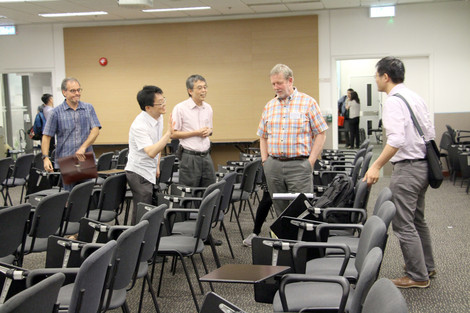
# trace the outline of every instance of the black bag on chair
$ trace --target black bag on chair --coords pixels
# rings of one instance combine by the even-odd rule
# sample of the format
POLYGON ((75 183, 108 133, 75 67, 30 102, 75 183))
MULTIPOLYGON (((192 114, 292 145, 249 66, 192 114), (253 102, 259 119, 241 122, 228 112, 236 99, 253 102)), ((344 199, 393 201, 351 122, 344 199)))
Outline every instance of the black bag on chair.
POLYGON ((405 98, 399 94, 394 95, 398 97, 404 101, 408 108, 410 112, 412 120, 419 134, 423 139, 425 143, 426 149, 426 158, 428 165, 428 178, 429 184, 433 189, 439 188, 443 180, 442 165, 440 158, 440 154, 436 144, 434 140, 426 141, 424 134, 411 108, 405 98))

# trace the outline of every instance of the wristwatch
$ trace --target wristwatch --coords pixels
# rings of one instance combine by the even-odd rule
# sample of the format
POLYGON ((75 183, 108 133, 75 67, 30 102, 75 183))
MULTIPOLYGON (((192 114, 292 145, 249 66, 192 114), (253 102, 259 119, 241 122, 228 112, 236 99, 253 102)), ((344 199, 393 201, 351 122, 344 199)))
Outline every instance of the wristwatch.
POLYGON ((50 157, 48 155, 44 155, 43 153, 42 158, 43 161, 45 159, 50 157))

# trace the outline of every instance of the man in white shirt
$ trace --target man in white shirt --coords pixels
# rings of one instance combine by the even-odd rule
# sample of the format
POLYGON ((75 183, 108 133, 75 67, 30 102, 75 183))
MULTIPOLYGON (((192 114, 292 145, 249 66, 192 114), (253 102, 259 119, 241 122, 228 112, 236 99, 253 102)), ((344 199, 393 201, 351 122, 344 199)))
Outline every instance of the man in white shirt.
POLYGON ((427 107, 423 99, 403 84, 405 71, 402 61, 393 57, 385 57, 377 63, 376 83, 379 91, 386 92, 388 96, 383 107, 383 126, 386 130, 387 142, 379 158, 371 165, 364 178, 370 186, 379 180, 379 170, 389 161, 393 164, 393 169, 390 186, 397 211, 392 223, 394 232, 399 240, 405 263, 406 276, 392 280, 397 287, 404 288, 427 288, 430 284, 429 278, 436 274, 429 229, 424 217, 425 205, 425 194, 429 185, 428 178, 428 167, 424 140, 420 137, 411 118, 410 112, 405 102, 397 96, 399 94, 404 97, 409 104, 427 140, 433 139, 435 135, 434 127, 430 119, 427 107))
POLYGON ((212 122, 213 112, 211 107, 205 100, 207 93, 207 84, 205 79, 200 75, 191 75, 186 82, 186 86, 189 97, 188 99, 176 105, 172 114, 173 130, 172 139, 179 139, 182 152, 180 156, 179 175, 179 183, 183 185, 197 187, 206 187, 216 182, 214 166, 210 154, 210 142, 209 138, 212 134, 213 125, 212 122))
POLYGON ((166 100, 161 89, 155 86, 144 86, 142 90, 137 93, 137 100, 142 111, 135 119, 132 124, 129 131, 129 149, 128 160, 125 168, 126 172, 127 181, 133 194, 133 200, 134 204, 132 212, 132 217, 131 221, 132 225, 136 224, 137 203, 141 202, 149 204, 152 204, 153 187, 156 183, 159 174, 160 153, 164 148, 169 140, 171 133, 170 122, 167 132, 163 134, 163 115, 166 111, 166 100))

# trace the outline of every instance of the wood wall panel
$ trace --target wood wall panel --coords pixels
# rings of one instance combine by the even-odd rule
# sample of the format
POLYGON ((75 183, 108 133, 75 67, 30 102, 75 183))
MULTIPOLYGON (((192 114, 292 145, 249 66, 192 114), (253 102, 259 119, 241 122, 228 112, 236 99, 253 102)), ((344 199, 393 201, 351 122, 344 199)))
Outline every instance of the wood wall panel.
POLYGON ((185 80, 189 75, 197 73, 205 77, 209 86, 207 101, 212 105, 214 112, 214 139, 241 139, 254 138, 263 107, 274 94, 269 81, 269 71, 276 63, 285 63, 293 69, 296 87, 318 99, 318 29, 317 16, 240 20, 186 23, 64 28, 66 75, 78 78, 84 90, 82 100, 93 104, 103 127, 96 144, 116 144, 127 143, 129 126, 140 110, 136 101, 136 94, 145 84, 153 84, 162 88, 167 99, 167 113, 171 112, 175 104, 186 99, 185 80), (104 68, 97 63, 100 57, 108 58, 108 65, 104 68))

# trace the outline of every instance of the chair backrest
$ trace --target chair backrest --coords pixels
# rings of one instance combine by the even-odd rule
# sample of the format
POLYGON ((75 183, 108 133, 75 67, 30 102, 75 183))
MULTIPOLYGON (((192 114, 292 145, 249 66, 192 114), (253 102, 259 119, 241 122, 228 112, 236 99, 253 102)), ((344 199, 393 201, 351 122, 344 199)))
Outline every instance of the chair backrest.
POLYGON ((383 203, 380 207, 376 215, 382 219, 387 229, 396 213, 396 208, 395 204, 391 201, 388 200, 383 203))
POLYGON ((369 167, 373 154, 372 152, 367 152, 363 160, 360 172, 358 178, 359 179, 363 178, 365 174, 369 168, 369 167))
POLYGON ((9 157, 8 158, 4 158, 0 160, 0 182, 1 184, 4 180, 8 178, 7 176, 8 176, 10 170, 10 166, 14 164, 13 158, 9 157))
POLYGON ((451 138, 452 144, 457 144, 456 135, 455 131, 450 125, 446 124, 447 131, 451 138))
POLYGON ((101 154, 97 162, 97 171, 99 171, 110 170, 112 166, 112 159, 114 155, 114 152, 108 152, 101 154))
POLYGON ((223 194, 224 189, 226 182, 225 180, 221 180, 217 182, 212 184, 207 187, 203 194, 203 198, 207 197, 212 191, 217 190, 220 192, 216 201, 216 206, 212 216, 211 215, 211 219, 213 223, 217 222, 218 218, 218 213, 220 209, 221 198, 223 194))
POLYGON ((31 205, 28 203, 12 206, 14 207, 5 208, 0 210, 0 258, 7 256, 15 252, 19 245, 22 243, 23 235, 25 231, 25 226, 29 216, 31 209, 31 205))
POLYGON ((21 156, 16 160, 12 175, 12 178, 15 178, 26 179, 29 173, 34 159, 34 155, 32 154, 26 154, 21 156))
POLYGON ((251 193, 254 189, 257 175, 261 162, 260 158, 259 160, 255 160, 247 163, 246 164, 243 170, 241 183, 240 188, 243 192, 246 192, 251 193))
POLYGON ((35 155, 32 163, 32 167, 33 167, 39 170, 44 171, 43 161, 42 156, 42 154, 39 154, 35 155))
POLYGON ((356 190, 355 195, 353 206, 353 208, 359 208, 366 209, 370 192, 370 189, 366 181, 361 181, 356 185, 355 190, 356 190))
POLYGON ((375 282, 369 291, 363 304, 362 313, 374 313, 378 312, 385 313, 408 313, 408 310, 406 302, 402 294, 394 284, 388 279, 382 278, 375 282))
POLYGON ((447 131, 443 133, 439 144, 439 148, 442 150, 444 150, 448 151, 451 144, 453 144, 452 138, 448 131, 447 131))
POLYGON ((127 229, 117 238, 117 244, 112 259, 113 268, 117 263, 117 271, 114 267, 111 271, 115 273, 114 277, 110 277, 113 290, 121 290, 126 288, 130 283, 138 263, 139 254, 145 234, 147 228, 150 222, 146 221, 140 221, 138 224, 127 229))
POLYGON ((117 165, 115 166, 119 169, 124 169, 127 162, 128 153, 129 149, 128 148, 124 148, 119 152, 117 160, 117 165))
POLYGON ((151 259, 157 247, 157 243, 159 239, 161 232, 161 227, 164 220, 164 212, 169 207, 165 204, 160 205, 157 207, 143 203, 138 203, 138 210, 147 210, 147 212, 141 217, 140 221, 148 221, 149 225, 146 231, 144 238, 144 244, 141 255, 140 260, 142 262, 147 261, 151 259))
POLYGON ((353 160, 352 164, 355 165, 360 157, 364 157, 365 156, 367 147, 363 148, 360 148, 356 153, 353 160))
POLYGON ((234 305, 214 292, 210 292, 205 295, 200 312, 201 313, 243 313, 244 311, 234 305))
POLYGON ((381 118, 380 120, 379 118, 378 127, 380 129, 381 129, 383 124, 381 123, 383 123, 381 118))
POLYGON ((94 181, 88 181, 75 186, 70 193, 66 208, 69 222, 78 222, 81 218, 85 216, 88 208, 89 202, 94 185, 94 181))
MULTIPOLYGON (((361 309, 366 297, 368 292, 375 281, 378 275, 379 270, 381 262, 382 262, 383 254, 382 250, 379 247, 375 247, 368 253, 365 259, 363 264, 355 287, 355 291, 350 299, 349 313, 361 313, 361 309)), ((380 310, 376 312, 381 312, 380 310)))
POLYGON ((84 261, 81 265, 79 271, 75 280, 69 307, 68 312, 70 313, 79 312, 97 312, 98 310, 106 277, 108 270, 108 266, 111 262, 111 258, 115 250, 117 243, 113 240, 108 242, 90 255, 84 261), (79 306, 80 311, 77 310, 79 306))
POLYGON ((160 161, 160 170, 159 183, 169 183, 171 180, 173 172, 173 167, 175 160, 176 156, 174 155, 167 155, 169 156, 162 157, 160 161))
POLYGON ((364 225, 359 241, 355 261, 355 267, 358 272, 360 272, 365 259, 370 250, 371 250, 375 247, 383 247, 384 242, 386 235, 387 230, 385 225, 381 218, 377 216, 370 216, 364 225))
POLYGON ((360 170, 362 166, 363 161, 363 157, 362 156, 358 158, 355 163, 351 173, 351 178, 353 182, 354 185, 356 185, 359 178, 360 170))
MULTIPOLYGON (((363 149, 367 149, 370 143, 370 139, 365 139, 360 146, 360 149, 359 150, 363 149)), ((381 125, 380 122, 379 120, 379 125, 381 125)))
POLYGON ((39 202, 37 207, 33 216, 31 227, 29 235, 38 238, 46 238, 54 234, 59 230, 62 220, 63 213, 66 205, 67 200, 69 196, 69 192, 63 191, 55 194, 49 195, 45 197, 39 202))
POLYGON ((373 213, 372 215, 376 215, 381 205, 386 201, 391 201, 392 197, 392 193, 389 187, 386 187, 382 189, 378 196, 374 206, 373 213))
POLYGON ((225 211, 228 209, 232 195, 237 176, 237 172, 230 172, 232 173, 227 173, 222 179, 226 182, 221 196, 221 200, 220 209, 221 211, 225 211))
POLYGON ((12 297, 2 305, 0 305, 0 313, 28 313, 32 312, 39 313, 49 313, 54 312, 54 308, 56 303, 59 291, 65 279, 65 275, 62 273, 57 273, 30 287, 12 297))
POLYGON ((217 189, 213 191, 202 200, 199 209, 198 216, 196 222, 196 230, 194 233, 194 237, 198 237, 202 240, 205 241, 208 237, 210 233, 212 221, 212 217, 216 208, 218 199, 220 198, 220 190, 217 189))
POLYGON ((125 200, 126 186, 127 181, 126 176, 123 172, 122 174, 113 175, 106 178, 102 186, 98 203, 98 209, 103 210, 115 211, 121 204, 125 200))

